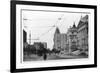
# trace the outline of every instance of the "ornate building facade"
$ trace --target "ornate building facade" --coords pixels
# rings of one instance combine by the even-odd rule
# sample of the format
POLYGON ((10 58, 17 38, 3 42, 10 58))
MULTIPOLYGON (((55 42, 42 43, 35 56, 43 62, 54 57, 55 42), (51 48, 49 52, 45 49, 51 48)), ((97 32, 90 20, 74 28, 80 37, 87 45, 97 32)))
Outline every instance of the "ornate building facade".
POLYGON ((88 15, 87 15, 83 17, 82 16, 77 27, 78 29, 78 48, 83 51, 88 51, 88 15))
POLYGON ((67 35, 67 39, 69 41, 67 41, 69 50, 69 54, 70 53, 74 51, 77 50, 77 38, 78 40, 77 33, 77 28, 74 22, 74 25, 68 29, 67 35))
POLYGON ((67 52, 68 53, 73 53, 75 51, 80 51, 80 54, 82 52, 86 52, 84 53, 88 54, 88 15, 87 15, 83 17, 82 16, 77 26, 76 26, 74 22, 73 26, 68 29, 67 33, 60 33, 59 29, 57 26, 54 36, 54 40, 53 38, 54 42, 53 48, 58 49, 56 50, 61 50, 62 51, 63 50, 67 52))
POLYGON ((77 42, 78 38, 77 35, 78 31, 77 33, 77 28, 75 24, 73 24, 73 26, 69 28, 67 33, 60 33, 59 29, 57 27, 54 35, 54 48, 61 51, 66 51, 66 53, 70 53, 76 50, 77 48, 77 42))

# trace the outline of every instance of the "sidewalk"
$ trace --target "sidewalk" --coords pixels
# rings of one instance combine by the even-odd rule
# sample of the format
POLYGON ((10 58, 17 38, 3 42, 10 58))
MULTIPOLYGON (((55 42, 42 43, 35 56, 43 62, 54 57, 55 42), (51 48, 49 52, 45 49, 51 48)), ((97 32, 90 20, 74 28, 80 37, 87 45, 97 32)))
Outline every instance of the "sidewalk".
POLYGON ((62 58, 70 59, 81 58, 87 58, 87 56, 82 56, 70 55, 65 55, 61 54, 63 55, 59 54, 61 55, 56 55, 62 58))
POLYGON ((43 60, 43 56, 38 56, 34 54, 33 54, 29 56, 25 56, 24 58, 24 61, 32 61, 43 60))

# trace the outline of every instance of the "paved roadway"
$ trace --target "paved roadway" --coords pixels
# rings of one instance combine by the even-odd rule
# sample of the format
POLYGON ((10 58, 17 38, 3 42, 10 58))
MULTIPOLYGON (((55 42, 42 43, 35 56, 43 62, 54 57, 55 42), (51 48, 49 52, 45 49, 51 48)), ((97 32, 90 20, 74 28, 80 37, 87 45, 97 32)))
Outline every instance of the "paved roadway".
MULTIPOLYGON (((55 60, 64 59, 68 59, 81 58, 86 58, 88 57, 78 56, 72 56, 64 55, 60 55, 50 54, 52 55, 47 55, 47 60, 55 60)), ((44 60, 43 57, 44 56, 40 56, 32 55, 30 56, 28 56, 24 57, 24 61, 37 61, 44 60)))

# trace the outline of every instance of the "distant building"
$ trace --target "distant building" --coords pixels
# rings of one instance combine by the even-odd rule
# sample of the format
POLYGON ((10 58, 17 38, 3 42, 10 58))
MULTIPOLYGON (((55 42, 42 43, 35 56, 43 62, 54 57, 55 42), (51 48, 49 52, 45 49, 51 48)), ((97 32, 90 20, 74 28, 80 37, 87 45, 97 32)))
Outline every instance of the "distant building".
POLYGON ((27 33, 23 28, 23 48, 26 48, 28 46, 27 39, 27 33))
POLYGON ((67 45, 67 34, 66 33, 64 34, 65 33, 60 33, 59 28, 57 27, 54 35, 54 39, 52 40, 54 40, 54 44, 53 48, 57 49, 58 50, 65 50, 67 46, 66 43, 67 45))
POLYGON ((77 38, 78 40, 77 33, 77 27, 76 27, 74 22, 73 26, 68 29, 67 36, 67 41, 68 39, 67 44, 69 49, 69 53, 70 53, 76 50, 77 48, 77 38))
POLYGON ((36 49, 40 49, 40 42, 34 42, 34 46, 36 49))
POLYGON ((44 48, 47 49, 47 43, 45 42, 34 42, 34 44, 33 44, 36 49, 44 48), (43 45, 42 47, 40 46, 43 45))
POLYGON ((61 48, 61 44, 60 35, 59 27, 58 29, 57 27, 54 35, 54 39, 52 40, 54 40, 54 44, 53 48, 57 49, 61 48))
POLYGON ((27 33, 23 28, 23 43, 26 43, 27 41, 27 33))
POLYGON ((83 17, 82 16, 77 27, 78 29, 78 48, 84 51, 87 50, 88 50, 88 15, 87 15, 83 17))
POLYGON ((42 42, 42 43, 45 49, 46 48, 47 50, 47 43, 46 42, 42 42))

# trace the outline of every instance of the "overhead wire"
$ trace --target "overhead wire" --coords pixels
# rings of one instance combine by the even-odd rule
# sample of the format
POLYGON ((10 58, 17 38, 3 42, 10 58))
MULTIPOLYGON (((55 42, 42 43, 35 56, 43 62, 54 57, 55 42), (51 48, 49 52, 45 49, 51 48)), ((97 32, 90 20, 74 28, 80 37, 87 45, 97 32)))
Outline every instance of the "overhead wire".
POLYGON ((57 27, 58 22, 61 20, 63 19, 61 18, 65 15, 63 13, 60 18, 57 19, 56 23, 52 26, 51 27, 47 32, 43 33, 40 37, 44 36, 46 34, 50 31, 55 27, 57 27))
POLYGON ((49 32, 55 27, 57 27, 58 22, 61 20, 63 19, 61 18, 65 15, 63 14, 62 13, 61 17, 59 17, 53 26, 47 26, 52 28, 49 29, 49 30, 42 34, 37 38, 35 39, 30 39, 33 40, 39 40, 40 38, 41 37, 45 35, 49 32))

